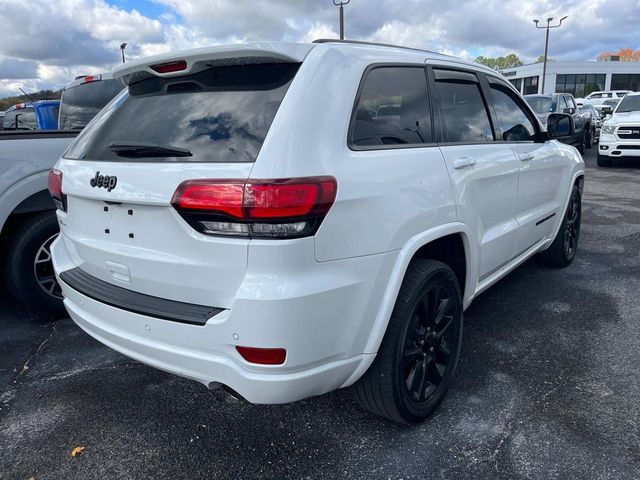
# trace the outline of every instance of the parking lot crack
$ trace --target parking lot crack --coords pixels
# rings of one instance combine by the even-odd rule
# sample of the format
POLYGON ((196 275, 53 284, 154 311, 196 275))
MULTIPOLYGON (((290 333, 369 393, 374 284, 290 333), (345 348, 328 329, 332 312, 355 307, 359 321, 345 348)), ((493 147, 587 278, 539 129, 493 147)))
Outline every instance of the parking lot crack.
POLYGON ((29 369, 32 363, 40 353, 43 349, 46 344, 53 338, 57 331, 57 323, 53 325, 51 331, 41 343, 31 352, 22 365, 17 371, 13 379, 12 384, 18 384, 22 377, 29 369))

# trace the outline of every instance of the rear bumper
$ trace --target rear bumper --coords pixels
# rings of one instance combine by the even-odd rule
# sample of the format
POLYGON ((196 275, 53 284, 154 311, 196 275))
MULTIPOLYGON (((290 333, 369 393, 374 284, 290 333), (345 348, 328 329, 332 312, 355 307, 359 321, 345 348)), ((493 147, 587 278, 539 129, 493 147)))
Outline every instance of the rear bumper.
POLYGON ((230 387, 252 403, 285 403, 328 392, 355 382, 354 373, 364 371, 376 355, 362 353, 371 330, 366 321, 376 317, 367 311, 371 299, 381 298, 377 278, 396 255, 385 254, 318 265, 318 269, 305 275, 294 275, 290 284, 271 273, 275 282, 273 293, 267 288, 256 290, 255 285, 260 276, 248 274, 231 309, 225 310, 209 319, 204 325, 187 324, 148 316, 114 307, 89 297, 72 288, 59 277, 61 273, 75 268, 61 235, 52 246, 53 263, 65 297, 64 303, 71 317, 82 329, 102 343, 129 357, 162 370, 195 380, 208 386, 216 382, 230 387), (235 350, 237 345, 287 349, 287 357, 283 365, 265 366, 247 363, 235 350))

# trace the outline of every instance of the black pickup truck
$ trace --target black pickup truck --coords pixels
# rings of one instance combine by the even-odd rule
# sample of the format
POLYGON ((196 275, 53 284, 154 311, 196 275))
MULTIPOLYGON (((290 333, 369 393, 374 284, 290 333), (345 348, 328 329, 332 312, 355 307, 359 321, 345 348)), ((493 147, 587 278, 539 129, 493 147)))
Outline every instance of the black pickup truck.
POLYGON ((563 113, 571 115, 575 127, 573 135, 562 138, 558 138, 559 141, 574 146, 582 153, 593 146, 596 138, 595 132, 596 126, 585 116, 580 113, 573 95, 564 93, 558 93, 546 95, 525 95, 524 98, 534 111, 542 124, 546 129, 547 119, 550 113, 563 113))

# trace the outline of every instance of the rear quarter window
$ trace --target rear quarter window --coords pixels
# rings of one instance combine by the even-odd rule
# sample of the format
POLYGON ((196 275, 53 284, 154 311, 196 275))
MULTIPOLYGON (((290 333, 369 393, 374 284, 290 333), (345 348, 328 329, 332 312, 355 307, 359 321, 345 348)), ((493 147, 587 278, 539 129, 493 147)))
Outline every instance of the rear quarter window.
POLYGON ((132 84, 113 102, 100 112, 91 126, 83 131, 65 154, 65 158, 113 161, 190 162, 208 162, 223 163, 255 161, 277 111, 299 67, 297 63, 275 63, 215 67, 191 75, 169 78, 151 77, 132 84), (179 148, 192 152, 188 157, 169 157, 121 158, 109 148, 111 144, 128 142, 179 148))
POLYGON ((392 145, 396 146, 403 145, 407 146, 424 144, 432 141, 430 113, 425 70, 424 67, 376 67, 366 74, 360 92, 353 117, 349 143, 353 147, 382 148, 392 145))

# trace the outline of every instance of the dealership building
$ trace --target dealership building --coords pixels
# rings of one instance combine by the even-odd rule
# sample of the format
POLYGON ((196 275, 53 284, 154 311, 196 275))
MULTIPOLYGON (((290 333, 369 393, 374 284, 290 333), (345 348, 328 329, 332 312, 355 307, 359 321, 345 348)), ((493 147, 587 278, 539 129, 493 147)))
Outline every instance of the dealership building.
POLYGON ((581 98, 596 90, 625 90, 640 91, 640 62, 635 62, 609 60, 605 61, 548 61, 547 66, 544 93, 542 87, 543 63, 530 64, 502 70, 501 73, 523 94, 532 94, 571 93, 577 98, 581 98))

